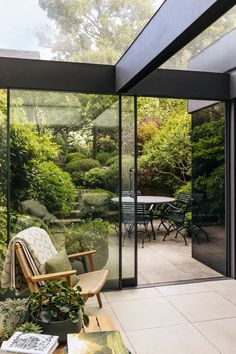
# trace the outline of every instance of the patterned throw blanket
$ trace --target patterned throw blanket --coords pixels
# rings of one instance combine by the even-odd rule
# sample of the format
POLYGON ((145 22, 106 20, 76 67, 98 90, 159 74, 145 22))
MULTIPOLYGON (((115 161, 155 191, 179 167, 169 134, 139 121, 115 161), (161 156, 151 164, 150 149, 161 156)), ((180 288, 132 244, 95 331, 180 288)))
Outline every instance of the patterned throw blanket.
POLYGON ((16 295, 18 295, 25 291, 28 287, 17 258, 15 252, 15 243, 18 242, 21 244, 24 253, 26 257, 33 274, 35 275, 42 274, 46 273, 45 269, 45 265, 46 261, 57 254, 57 252, 47 232, 43 229, 36 227, 31 227, 20 232, 14 237, 11 240, 8 247, 6 258, 4 264, 2 275, 1 284, 2 288, 10 288, 11 290, 15 290, 16 295))

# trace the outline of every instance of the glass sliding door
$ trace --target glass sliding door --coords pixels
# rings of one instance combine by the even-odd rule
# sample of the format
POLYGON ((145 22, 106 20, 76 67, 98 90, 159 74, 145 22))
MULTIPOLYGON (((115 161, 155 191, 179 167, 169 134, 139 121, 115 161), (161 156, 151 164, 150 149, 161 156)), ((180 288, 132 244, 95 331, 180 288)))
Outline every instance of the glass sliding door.
POLYGON ((122 253, 122 272, 123 286, 133 286, 137 285, 137 242, 136 209, 136 173, 137 169, 136 154, 136 98, 132 97, 124 96, 121 99, 121 172, 122 170, 121 179, 121 193, 120 197, 121 205, 121 241, 122 245, 121 249, 122 253))
POLYGON ((213 106, 202 109, 192 114, 192 191, 196 201, 200 200, 196 208, 193 204, 193 224, 200 227, 198 234, 192 233, 192 256, 196 259, 222 274, 226 276, 226 239, 225 216, 225 103, 220 103, 213 106))
MULTIPOLYGON (((46 228, 55 246, 59 250, 65 247, 68 254, 90 249, 96 249, 95 262, 95 269, 105 268, 110 270, 109 279, 106 285, 109 288, 119 288, 119 240, 118 203, 111 202, 113 198, 117 198, 119 194, 119 102, 117 96, 22 90, 11 90, 10 111, 10 139, 11 159, 10 164, 11 182, 10 186, 11 196, 11 236, 28 227, 35 226, 46 228)), ((80 273, 84 271, 87 265, 75 260, 73 266, 80 273)))
MULTIPOLYGON (((7 179, 7 162, 8 158, 7 143, 7 124, 8 126, 7 119, 7 90, 0 90, 0 279, 2 273, 3 265, 5 258, 6 254, 8 237, 7 236, 7 190, 8 192, 7 184, 8 186, 7 179)), ((0 288, 0 300, 4 299, 6 293, 6 289, 0 288)))

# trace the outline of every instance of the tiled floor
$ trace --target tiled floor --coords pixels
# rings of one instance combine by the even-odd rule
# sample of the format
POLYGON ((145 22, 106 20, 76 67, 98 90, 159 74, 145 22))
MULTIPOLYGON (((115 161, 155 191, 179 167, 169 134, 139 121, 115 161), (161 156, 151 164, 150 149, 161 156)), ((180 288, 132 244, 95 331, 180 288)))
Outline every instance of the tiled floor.
POLYGON ((236 353, 236 280, 219 280, 219 281, 147 288, 126 290, 103 293, 103 308, 99 309, 95 299, 91 300, 86 307, 88 314, 107 313, 111 315, 117 327, 120 331, 127 346, 133 354, 209 354, 213 353, 232 354, 236 353))
MULTIPOLYGON (((197 279, 222 276, 221 274, 192 258, 191 238, 188 238, 188 245, 186 246, 181 236, 176 239, 175 237, 175 233, 171 233, 164 243, 163 238, 164 232, 159 230, 156 234, 156 240, 151 240, 151 242, 146 241, 143 249, 139 243, 138 252, 138 284, 143 285, 155 283, 176 281, 185 280, 197 279)), ((123 272, 128 276, 132 271, 132 266, 133 239, 126 238, 123 250, 123 272)))

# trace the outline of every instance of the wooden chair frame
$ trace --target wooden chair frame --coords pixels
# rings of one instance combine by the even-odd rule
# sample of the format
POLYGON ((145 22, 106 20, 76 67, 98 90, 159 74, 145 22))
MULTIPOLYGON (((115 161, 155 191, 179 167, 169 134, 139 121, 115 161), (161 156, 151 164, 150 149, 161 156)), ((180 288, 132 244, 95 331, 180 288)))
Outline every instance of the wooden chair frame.
MULTIPOLYGON (((65 278, 68 283, 71 288, 72 286, 72 281, 71 277, 76 274, 76 270, 72 270, 54 273, 47 274, 33 275, 32 271, 29 265, 21 245, 18 241, 15 244, 15 251, 24 276, 28 286, 31 292, 37 292, 39 289, 39 283, 45 281, 56 280, 65 278)), ((68 260, 76 259, 82 257, 88 257, 91 272, 95 271, 93 260, 93 256, 96 252, 96 250, 92 250, 90 251, 84 252, 68 255, 68 260)), ((80 292, 85 303, 89 297, 96 295, 100 309, 102 307, 102 303, 101 298, 100 291, 106 280, 106 276, 105 279, 101 282, 100 286, 95 293, 87 292, 80 292)), ((107 273, 108 276, 108 270, 107 273)))

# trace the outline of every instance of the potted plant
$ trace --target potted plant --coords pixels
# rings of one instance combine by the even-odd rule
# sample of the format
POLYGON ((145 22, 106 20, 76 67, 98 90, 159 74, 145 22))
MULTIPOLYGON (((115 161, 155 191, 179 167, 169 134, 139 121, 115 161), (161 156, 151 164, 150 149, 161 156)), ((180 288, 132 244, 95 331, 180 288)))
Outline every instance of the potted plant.
POLYGON ((75 333, 80 331, 83 323, 87 327, 89 323, 89 319, 84 310, 84 304, 83 299, 80 293, 82 289, 78 286, 75 288, 70 288, 66 281, 56 281, 54 282, 46 282, 44 286, 40 287, 39 291, 31 294, 28 300, 27 306, 29 319, 35 323, 39 324, 45 334, 58 335, 59 337, 59 343, 66 343, 67 337, 67 333, 75 333))

